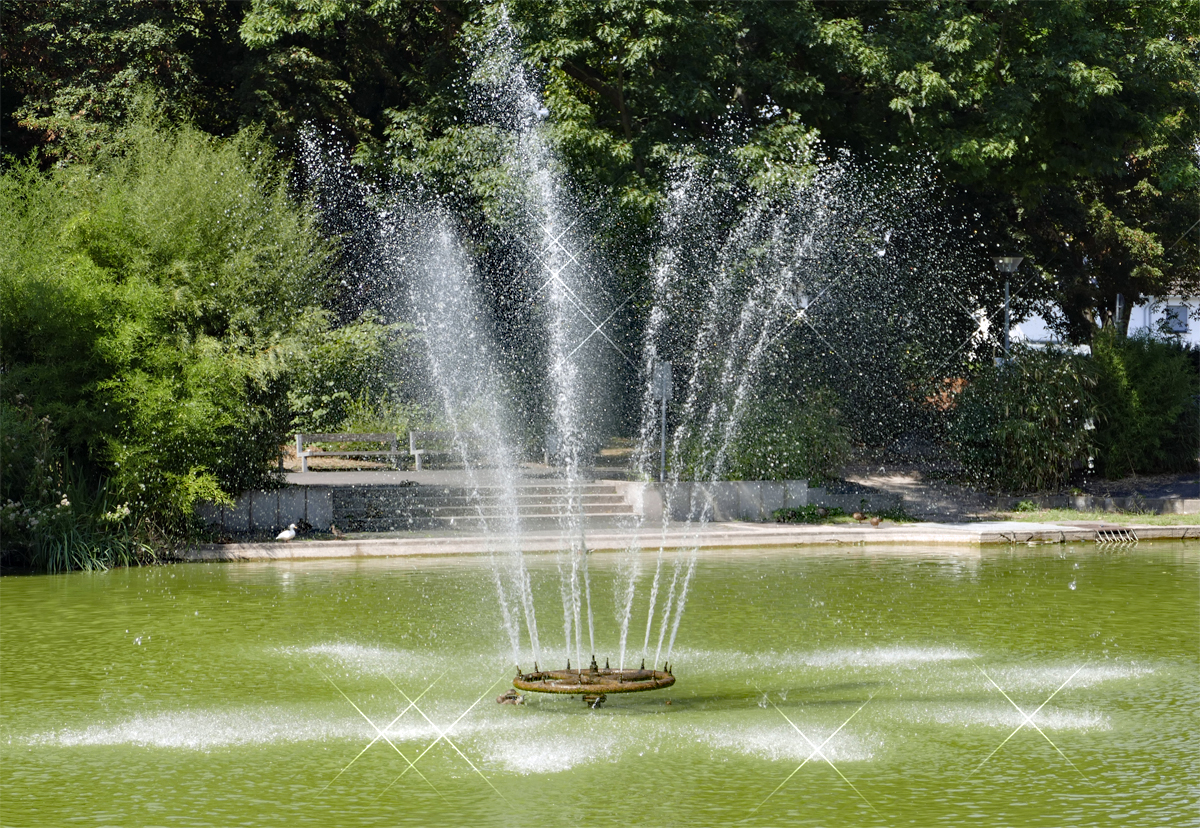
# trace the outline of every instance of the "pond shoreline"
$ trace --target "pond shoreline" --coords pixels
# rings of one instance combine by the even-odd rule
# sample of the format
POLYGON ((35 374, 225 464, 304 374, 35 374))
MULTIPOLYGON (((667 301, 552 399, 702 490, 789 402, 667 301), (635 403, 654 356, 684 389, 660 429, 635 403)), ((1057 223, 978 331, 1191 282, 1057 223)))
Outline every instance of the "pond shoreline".
MULTIPOLYGON (((957 524, 918 523, 874 526, 757 524, 748 522, 709 523, 702 531, 646 526, 636 530, 602 530, 589 533, 586 540, 591 551, 622 551, 635 543, 645 551, 692 548, 715 549, 843 545, 855 546, 876 545, 902 546, 919 545, 977 547, 991 545, 1082 542, 1130 544, 1136 541, 1200 539, 1200 525, 1121 525, 1099 521, 1033 523, 1014 521, 994 521, 957 524)), ((413 532, 363 533, 348 538, 193 545, 178 551, 178 557, 185 562, 419 556, 478 555, 498 550, 498 538, 481 534, 413 532)), ((537 532, 521 536, 523 552, 556 552, 562 544, 559 532, 537 532)))

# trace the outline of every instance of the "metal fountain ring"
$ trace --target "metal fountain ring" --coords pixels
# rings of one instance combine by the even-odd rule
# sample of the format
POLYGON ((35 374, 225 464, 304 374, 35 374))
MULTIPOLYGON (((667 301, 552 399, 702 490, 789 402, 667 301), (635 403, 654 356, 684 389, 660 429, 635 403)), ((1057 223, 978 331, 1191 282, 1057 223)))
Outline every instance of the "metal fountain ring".
POLYGON ((534 672, 517 675, 513 681, 514 688, 528 692, 581 695, 584 701, 594 708, 600 706, 607 694, 637 692, 661 689, 672 686, 676 681, 667 663, 662 671, 645 668, 644 661, 640 669, 611 669, 607 663, 601 669, 593 656, 591 664, 587 669, 571 669, 569 661, 566 670, 542 671, 535 666, 534 672))

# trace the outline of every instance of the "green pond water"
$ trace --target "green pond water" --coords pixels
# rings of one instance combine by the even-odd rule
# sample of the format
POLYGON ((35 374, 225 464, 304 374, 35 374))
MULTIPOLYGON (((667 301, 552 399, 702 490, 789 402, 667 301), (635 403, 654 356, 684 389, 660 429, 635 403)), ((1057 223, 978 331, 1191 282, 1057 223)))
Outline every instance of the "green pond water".
MULTIPOLYGON (((671 661, 678 683, 666 691, 610 697, 604 709, 590 711, 575 697, 531 696, 523 708, 496 704, 515 670, 485 559, 417 559, 255 564, 197 564, 60 576, 5 577, 0 583, 0 824, 6 826, 287 826, 522 825, 1101 826, 1196 826, 1200 753, 1200 544, 1103 549, 1090 545, 918 552, 864 548, 702 554, 671 661)), ((545 669, 565 666, 561 604, 553 555, 532 559, 545 669)), ((617 636, 612 607, 617 556, 592 556, 598 657, 616 659, 617 636)), ((652 558, 646 555, 631 639, 639 660, 652 558)))

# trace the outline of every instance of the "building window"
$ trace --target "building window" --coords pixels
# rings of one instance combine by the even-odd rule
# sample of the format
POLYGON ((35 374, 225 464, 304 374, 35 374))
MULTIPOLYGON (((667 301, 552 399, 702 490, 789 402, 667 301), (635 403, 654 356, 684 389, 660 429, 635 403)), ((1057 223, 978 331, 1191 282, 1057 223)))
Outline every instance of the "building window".
POLYGON ((1187 333, 1189 329, 1188 322, 1189 308, 1185 305, 1167 305, 1164 312, 1163 324, 1167 330, 1172 333, 1181 334, 1187 333))

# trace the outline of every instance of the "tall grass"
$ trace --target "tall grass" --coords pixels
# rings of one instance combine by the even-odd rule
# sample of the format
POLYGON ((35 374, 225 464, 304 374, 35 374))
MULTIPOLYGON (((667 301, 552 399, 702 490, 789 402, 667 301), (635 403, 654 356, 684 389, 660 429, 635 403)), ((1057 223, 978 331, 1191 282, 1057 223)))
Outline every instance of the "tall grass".
POLYGON ((115 566, 154 562, 158 558, 154 529, 149 520, 112 495, 107 479, 93 484, 79 466, 71 463, 64 450, 55 443, 50 417, 36 418, 31 407, 0 405, 0 471, 0 489, 4 497, 0 509, 0 565, 53 573, 74 569, 103 570, 115 566))

